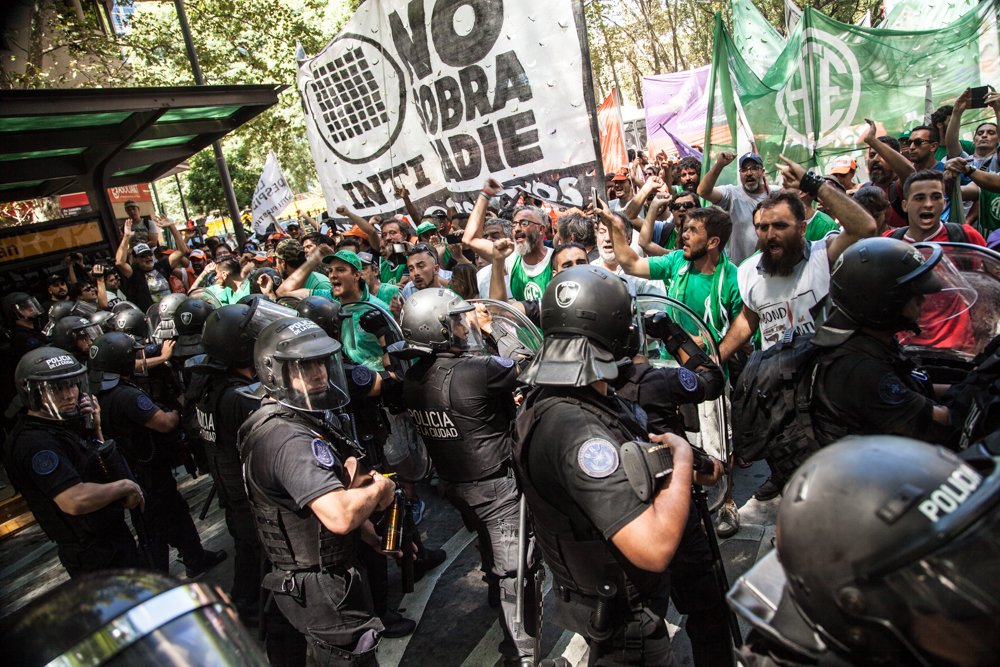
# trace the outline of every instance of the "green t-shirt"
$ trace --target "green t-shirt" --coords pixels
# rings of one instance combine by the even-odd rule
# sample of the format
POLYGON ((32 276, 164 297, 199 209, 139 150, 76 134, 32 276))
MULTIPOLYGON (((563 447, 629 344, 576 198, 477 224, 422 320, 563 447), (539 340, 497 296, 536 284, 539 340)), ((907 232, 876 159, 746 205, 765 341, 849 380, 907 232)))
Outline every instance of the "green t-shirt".
MULTIPOLYGON (((361 301, 342 305, 342 311, 350 315, 350 319, 344 318, 341 328, 341 342, 344 356, 354 363, 362 365, 374 371, 384 371, 383 358, 383 349, 377 338, 360 327, 359 322, 361 316, 370 309, 362 303, 373 303, 388 312, 389 308, 387 304, 374 296, 365 288, 361 301)), ((311 295, 322 296, 339 301, 332 294, 332 290, 322 289, 314 289, 311 295)))
POLYGON ((547 247, 544 259, 537 264, 533 265, 530 272, 526 267, 521 256, 513 255, 513 263, 509 265, 510 289, 512 298, 519 301, 532 300, 540 300, 547 286, 552 278, 551 261, 553 250, 547 247))
POLYGON ((238 304, 241 299, 250 294, 251 281, 247 278, 235 291, 226 286, 212 285, 206 288, 205 293, 211 298, 207 299, 210 303, 218 302, 218 307, 229 305, 238 304))
MULTIPOLYGON (((679 250, 662 256, 648 258, 650 279, 663 281, 667 288, 667 295, 685 304, 703 320, 719 342, 742 308, 742 302, 738 287, 736 266, 724 255, 712 274, 693 272, 691 263, 684 259, 683 251, 679 250)), ((688 323, 684 328, 693 334, 697 334, 688 323)))
POLYGON ((302 288, 313 290, 318 289, 330 290, 331 286, 329 278, 321 273, 315 272, 311 272, 302 288))
POLYGON ((982 234, 984 238, 988 238, 991 233, 1000 227, 1000 193, 990 192, 984 188, 980 188, 980 204, 978 217, 974 227, 982 234))
POLYGON ((405 264, 397 266, 393 269, 389 262, 383 258, 380 264, 380 273, 379 271, 380 281, 383 284, 398 284, 401 279, 406 269, 405 264))
POLYGON ((384 283, 380 283, 379 288, 376 294, 376 298, 387 304, 391 303, 392 299, 401 291, 398 285, 384 283))
POLYGON ((832 217, 825 213, 820 211, 816 211, 812 218, 807 224, 805 239, 810 242, 821 240, 830 232, 841 228, 838 224, 832 217))

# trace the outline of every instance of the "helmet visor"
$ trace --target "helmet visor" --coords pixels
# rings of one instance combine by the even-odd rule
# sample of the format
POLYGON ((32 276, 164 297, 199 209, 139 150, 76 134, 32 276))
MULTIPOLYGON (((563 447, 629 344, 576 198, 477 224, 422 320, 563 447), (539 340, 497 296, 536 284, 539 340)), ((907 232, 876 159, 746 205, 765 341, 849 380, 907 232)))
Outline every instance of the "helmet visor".
POLYGON ((36 319, 41 316, 43 312, 40 304, 36 298, 32 296, 23 301, 14 305, 14 309, 17 319, 31 320, 36 319))
MULTIPOLYGON (((972 353, 976 349, 970 312, 979 295, 947 256, 943 254, 930 271, 923 274, 914 280, 910 290, 914 298, 904 306, 904 315, 913 320, 919 328, 919 333, 902 332, 899 337, 899 343, 906 345, 941 348, 972 353), (905 312, 911 308, 914 312, 905 312)), ((917 249, 928 258, 933 251, 931 247, 916 245, 917 249)))
MULTIPOLYGON (((954 624, 964 625, 970 629, 991 625, 995 628, 1000 625, 1000 514, 995 507, 981 519, 955 538, 921 559, 887 575, 884 580, 907 604, 911 612, 911 636, 923 624, 915 622, 921 619, 942 618, 954 624)), ((992 644, 994 656, 1000 651, 1000 634, 993 632, 988 641, 992 644)))
POLYGON ((343 369, 339 352, 327 356, 313 359, 291 360, 284 363, 284 387, 277 398, 281 403, 296 409, 308 411, 320 411, 337 409, 348 402, 347 384, 343 369))
POLYGON ((463 352, 484 352, 485 349, 477 317, 478 311, 471 309, 464 312, 455 313, 448 316, 448 324, 452 347, 463 352))
POLYGON ((277 320, 290 317, 295 318, 299 317, 298 313, 294 310, 259 297, 254 302, 248 314, 249 319, 244 328, 255 341, 266 327, 277 320))
POLYGON ((100 325, 92 324, 75 330, 74 329, 73 333, 77 340, 88 339, 91 343, 104 334, 104 332, 100 325))
POLYGON ((32 398, 37 410, 47 415, 52 419, 63 420, 76 416, 79 412, 79 399, 88 392, 88 383, 86 373, 82 372, 74 377, 50 380, 39 380, 31 382, 32 398))

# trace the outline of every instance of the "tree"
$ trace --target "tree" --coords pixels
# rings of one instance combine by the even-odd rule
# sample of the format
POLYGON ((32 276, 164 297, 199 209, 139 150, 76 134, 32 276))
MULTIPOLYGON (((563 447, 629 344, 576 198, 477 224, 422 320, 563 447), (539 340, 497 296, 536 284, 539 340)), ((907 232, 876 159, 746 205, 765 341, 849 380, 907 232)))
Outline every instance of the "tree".
MULTIPOLYGON (((186 172, 187 185, 185 191, 189 207, 195 210, 207 213, 217 210, 228 213, 225 196, 216 166, 214 152, 209 148, 195 155, 190 162, 191 169, 186 172)), ((260 170, 254 170, 249 167, 249 146, 245 143, 227 154, 227 163, 237 199, 241 206, 249 206, 259 177, 260 170)))

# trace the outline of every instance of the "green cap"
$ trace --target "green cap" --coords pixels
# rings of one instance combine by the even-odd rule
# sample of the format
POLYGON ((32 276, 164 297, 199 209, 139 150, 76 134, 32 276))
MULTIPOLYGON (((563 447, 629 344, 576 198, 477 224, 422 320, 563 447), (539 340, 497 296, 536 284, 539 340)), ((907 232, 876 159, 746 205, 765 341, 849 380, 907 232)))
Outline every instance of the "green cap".
POLYGON ((352 251, 342 249, 330 255, 326 255, 322 260, 323 264, 328 264, 335 260, 339 260, 351 265, 355 270, 362 271, 362 264, 357 254, 352 251))
POLYGON ((909 139, 911 132, 910 130, 905 130, 898 135, 898 140, 900 141, 904 140, 909 139))
POLYGON ((417 227, 416 232, 418 237, 423 234, 432 231, 436 232, 438 229, 436 224, 432 222, 423 222, 417 227))

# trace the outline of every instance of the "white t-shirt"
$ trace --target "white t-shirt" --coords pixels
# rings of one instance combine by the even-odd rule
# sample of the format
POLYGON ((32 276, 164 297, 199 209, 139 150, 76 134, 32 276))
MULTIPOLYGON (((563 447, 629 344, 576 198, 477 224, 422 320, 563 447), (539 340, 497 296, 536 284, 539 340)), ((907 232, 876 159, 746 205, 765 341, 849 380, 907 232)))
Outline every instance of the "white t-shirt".
POLYGON ((738 286, 744 305, 758 316, 760 321, 761 347, 765 350, 780 340, 787 329, 794 327, 796 333, 814 333, 815 325, 809 310, 829 293, 830 270, 825 239, 807 244, 807 256, 802 259, 789 276, 774 276, 765 274, 759 264, 761 255, 755 253, 740 265, 738 271, 738 286))
MULTIPOLYGON (((400 291, 400 296, 405 301, 419 290, 412 281, 406 284, 400 291)), ((442 268, 438 268, 437 274, 441 279, 447 283, 450 282, 452 276, 452 272, 442 268)))
POLYGON ((738 265, 745 259, 754 253, 758 241, 756 232, 753 226, 753 212, 759 203, 767 197, 768 191, 773 192, 781 189, 776 186, 768 186, 768 190, 758 195, 751 195, 747 193, 741 184, 718 186, 714 188, 724 194, 718 205, 729 213, 732 224, 732 233, 726 248, 726 253, 733 262, 738 265))
MULTIPOLYGON (((492 264, 488 264, 477 271, 477 282, 480 298, 486 299, 490 298, 490 283, 492 275, 492 264)), ((506 292, 509 296, 510 290, 510 282, 509 275, 505 275, 505 282, 506 292)))
MULTIPOLYGON (((666 290, 663 281, 659 280, 652 280, 630 275, 624 272, 620 265, 616 265, 616 270, 611 272, 622 277, 633 286, 637 295, 651 294, 653 295, 666 296, 666 290)), ((600 258, 590 263, 591 265, 611 271, 600 258)))

